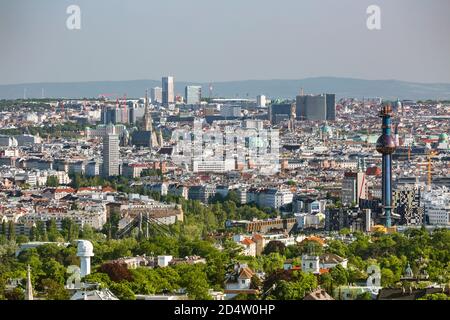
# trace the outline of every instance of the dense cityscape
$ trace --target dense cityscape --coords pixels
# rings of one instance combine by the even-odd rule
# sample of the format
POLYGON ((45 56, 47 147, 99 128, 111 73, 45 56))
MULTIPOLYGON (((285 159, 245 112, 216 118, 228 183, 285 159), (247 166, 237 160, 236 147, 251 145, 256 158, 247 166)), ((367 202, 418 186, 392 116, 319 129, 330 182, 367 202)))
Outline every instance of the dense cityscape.
POLYGON ((175 92, 175 77, 164 76, 160 86, 143 90, 141 98, 100 92, 97 97, 73 99, 28 98, 0 101, 0 299, 11 300, 449 300, 450 268, 450 101, 339 97, 329 92, 310 92, 298 87, 298 95, 286 100, 262 95, 243 98, 217 97, 212 86, 187 85, 184 92, 175 92))

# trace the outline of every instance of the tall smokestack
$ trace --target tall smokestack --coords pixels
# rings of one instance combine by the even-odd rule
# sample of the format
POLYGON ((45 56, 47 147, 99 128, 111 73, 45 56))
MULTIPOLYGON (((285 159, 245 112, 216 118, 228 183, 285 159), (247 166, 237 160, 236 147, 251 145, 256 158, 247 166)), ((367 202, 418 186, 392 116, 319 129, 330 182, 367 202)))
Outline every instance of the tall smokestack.
POLYGON ((382 134, 377 141, 376 148, 378 152, 382 154, 382 200, 384 213, 386 220, 386 227, 391 227, 391 213, 392 209, 391 205, 392 201, 392 155, 396 148, 395 140, 391 133, 391 122, 392 108, 390 104, 386 104, 382 106, 379 116, 382 118, 382 134))

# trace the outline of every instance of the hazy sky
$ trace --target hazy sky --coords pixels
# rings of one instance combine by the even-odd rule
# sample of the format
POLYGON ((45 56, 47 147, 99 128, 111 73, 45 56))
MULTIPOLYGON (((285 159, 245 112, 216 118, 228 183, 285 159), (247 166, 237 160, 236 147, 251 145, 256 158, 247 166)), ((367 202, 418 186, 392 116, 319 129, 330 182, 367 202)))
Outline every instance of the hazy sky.
POLYGON ((353 77, 368 79, 393 79, 423 82, 450 82, 450 0, 203 0, 0 0, 0 84, 110 80, 158 79, 169 73, 179 80, 203 82, 254 79, 298 79, 321 76, 353 77), (381 31, 369 31, 366 26, 366 8, 373 3, 381 7, 381 31), (66 9, 71 3, 81 7, 81 30, 67 30, 66 25, 66 9))

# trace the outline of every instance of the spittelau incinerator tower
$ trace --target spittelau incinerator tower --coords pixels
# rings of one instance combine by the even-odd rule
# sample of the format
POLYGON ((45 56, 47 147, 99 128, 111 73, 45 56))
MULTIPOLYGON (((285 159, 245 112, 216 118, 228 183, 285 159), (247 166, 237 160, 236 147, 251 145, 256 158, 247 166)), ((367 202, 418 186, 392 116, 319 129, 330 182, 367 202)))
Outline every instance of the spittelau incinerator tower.
POLYGON ((378 152, 382 154, 382 202, 386 223, 386 227, 391 227, 392 199, 392 155, 396 148, 395 140, 391 133, 391 122, 392 108, 390 104, 384 104, 381 109, 379 115, 382 119, 382 134, 377 141, 376 148, 378 152))

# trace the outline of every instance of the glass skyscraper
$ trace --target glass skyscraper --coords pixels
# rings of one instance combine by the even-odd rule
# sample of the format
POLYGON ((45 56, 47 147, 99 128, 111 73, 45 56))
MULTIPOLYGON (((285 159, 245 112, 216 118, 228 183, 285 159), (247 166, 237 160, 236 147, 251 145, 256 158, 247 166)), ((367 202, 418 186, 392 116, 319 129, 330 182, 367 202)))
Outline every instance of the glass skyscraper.
POLYGON ((195 104, 200 104, 201 100, 201 95, 202 87, 200 86, 186 86, 185 89, 185 100, 186 104, 190 105, 195 104))
POLYGON ((165 106, 166 105, 174 103, 174 78, 170 76, 166 77, 162 77, 162 102, 165 106))

